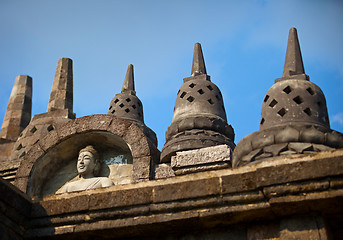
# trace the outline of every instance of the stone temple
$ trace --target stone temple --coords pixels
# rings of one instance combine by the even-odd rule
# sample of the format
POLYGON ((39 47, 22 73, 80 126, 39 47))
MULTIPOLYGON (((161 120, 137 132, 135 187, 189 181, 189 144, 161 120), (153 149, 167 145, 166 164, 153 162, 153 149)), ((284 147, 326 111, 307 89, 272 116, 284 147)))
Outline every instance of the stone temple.
POLYGON ((191 75, 180 81, 180 89, 177 93, 173 118, 166 132, 166 142, 161 152, 157 148, 157 138, 151 127, 144 124, 143 105, 135 91, 134 70, 133 65, 129 64, 121 92, 115 95, 109 104, 107 114, 98 114, 77 118, 73 110, 73 61, 65 57, 58 61, 47 111, 31 117, 32 99, 32 78, 23 74, 16 78, 2 125, 0 135, 0 239, 220 239, 343 239, 343 134, 331 129, 324 93, 305 73, 296 28, 290 29, 283 76, 277 79, 262 99, 262 111, 259 131, 250 134, 235 145, 234 129, 228 121, 221 91, 214 83, 221 79, 211 79, 207 73, 201 44, 195 43, 191 75))

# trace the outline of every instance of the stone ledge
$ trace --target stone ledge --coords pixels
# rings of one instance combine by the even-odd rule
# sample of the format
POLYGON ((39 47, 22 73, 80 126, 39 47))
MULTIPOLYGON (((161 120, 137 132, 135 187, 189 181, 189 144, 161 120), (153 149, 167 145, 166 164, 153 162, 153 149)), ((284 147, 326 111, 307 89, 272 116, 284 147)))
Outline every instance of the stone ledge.
POLYGON ((161 232, 165 231, 170 223, 180 223, 189 219, 198 223, 200 227, 215 219, 219 219, 226 224, 232 224, 259 219, 269 219, 291 215, 295 213, 320 212, 324 214, 343 212, 343 207, 339 207, 343 194, 343 187, 342 182, 343 170, 340 166, 343 162, 343 149, 327 152, 299 156, 286 157, 262 162, 258 164, 239 168, 204 172, 165 179, 156 180, 87 191, 47 196, 40 200, 35 200, 32 215, 31 229, 27 232, 28 236, 47 236, 75 233, 81 234, 91 231, 108 231, 112 233, 133 227, 146 229, 155 224, 161 225, 161 232), (280 172, 283 178, 276 174, 265 174, 267 168, 270 173, 280 172), (293 175, 294 169, 298 172, 293 175))

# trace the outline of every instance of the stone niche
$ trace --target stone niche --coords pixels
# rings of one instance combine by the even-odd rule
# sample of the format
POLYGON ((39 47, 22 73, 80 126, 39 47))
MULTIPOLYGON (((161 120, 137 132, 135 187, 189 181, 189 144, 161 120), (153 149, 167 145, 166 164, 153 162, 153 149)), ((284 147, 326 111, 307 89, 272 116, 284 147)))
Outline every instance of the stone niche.
POLYGON ((154 165, 159 159, 159 152, 155 146, 138 126, 127 120, 115 116, 107 115, 92 115, 72 120, 63 125, 57 127, 34 143, 29 151, 23 158, 18 169, 14 184, 22 191, 33 197, 40 197, 53 194, 58 193, 62 186, 67 183, 78 179, 76 165, 80 149, 92 144, 99 154, 102 165, 99 177, 109 177, 115 185, 120 185, 149 180, 152 176, 152 170, 154 165))
POLYGON ((29 191, 31 191, 32 195, 44 195, 58 193, 58 190, 67 182, 76 181, 79 177, 77 174, 76 164, 79 152, 79 150, 88 145, 93 145, 99 153, 101 161, 101 170, 99 176, 110 178, 115 185, 127 184, 132 182, 133 161, 130 149, 124 140, 118 136, 107 132, 90 132, 76 135, 59 144, 42 157, 40 160, 43 164, 39 164, 35 170, 36 171, 42 172, 46 171, 47 167, 44 163, 49 163, 50 175, 51 176, 45 184, 41 187, 35 186, 34 182, 39 182, 40 174, 34 174, 35 178, 32 179, 32 185, 29 191))

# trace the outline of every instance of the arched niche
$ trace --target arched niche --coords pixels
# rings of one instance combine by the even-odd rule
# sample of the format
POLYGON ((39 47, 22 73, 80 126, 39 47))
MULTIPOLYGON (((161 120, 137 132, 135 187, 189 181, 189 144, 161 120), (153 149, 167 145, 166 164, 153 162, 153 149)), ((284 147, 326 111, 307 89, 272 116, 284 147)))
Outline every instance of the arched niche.
MULTIPOLYGON (((66 124, 58 125, 46 135, 41 137, 37 142, 33 143, 32 147, 23 158, 18 169, 14 184, 22 191, 31 196, 41 196, 54 192, 51 190, 47 190, 51 181, 62 181, 55 177, 59 176, 63 168, 68 168, 68 164, 76 166, 76 159, 80 150, 87 145, 94 145, 103 155, 107 155, 104 160, 115 163, 118 159, 113 152, 121 155, 121 152, 131 154, 132 162, 132 181, 135 182, 150 180, 152 170, 151 166, 159 159, 159 152, 156 147, 139 127, 135 124, 127 120, 111 115, 98 114, 83 117, 70 121, 66 124), (71 162, 75 161, 75 165, 71 162)), ((72 174, 65 178, 65 183, 72 178, 72 174)), ((108 169, 103 169, 103 175, 108 174, 108 169)), ((58 188, 56 186, 51 188, 58 188)))
POLYGON ((52 148, 37 161, 31 173, 30 182, 28 190, 31 196, 37 196, 53 194, 67 182, 71 181, 77 177, 76 163, 79 152, 81 149, 88 145, 93 145, 100 154, 102 165, 100 176, 108 177, 116 184, 123 184, 132 182, 132 166, 133 158, 129 147, 125 141, 119 136, 109 132, 97 131, 93 131, 74 135, 52 148))

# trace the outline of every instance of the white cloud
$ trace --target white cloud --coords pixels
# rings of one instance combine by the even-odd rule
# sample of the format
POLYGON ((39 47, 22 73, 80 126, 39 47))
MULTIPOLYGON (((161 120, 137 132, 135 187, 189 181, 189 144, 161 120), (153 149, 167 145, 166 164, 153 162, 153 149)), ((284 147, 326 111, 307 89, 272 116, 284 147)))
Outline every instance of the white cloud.
POLYGON ((332 116, 331 118, 331 122, 334 123, 338 123, 339 125, 343 125, 343 112, 339 113, 338 113, 332 116))

